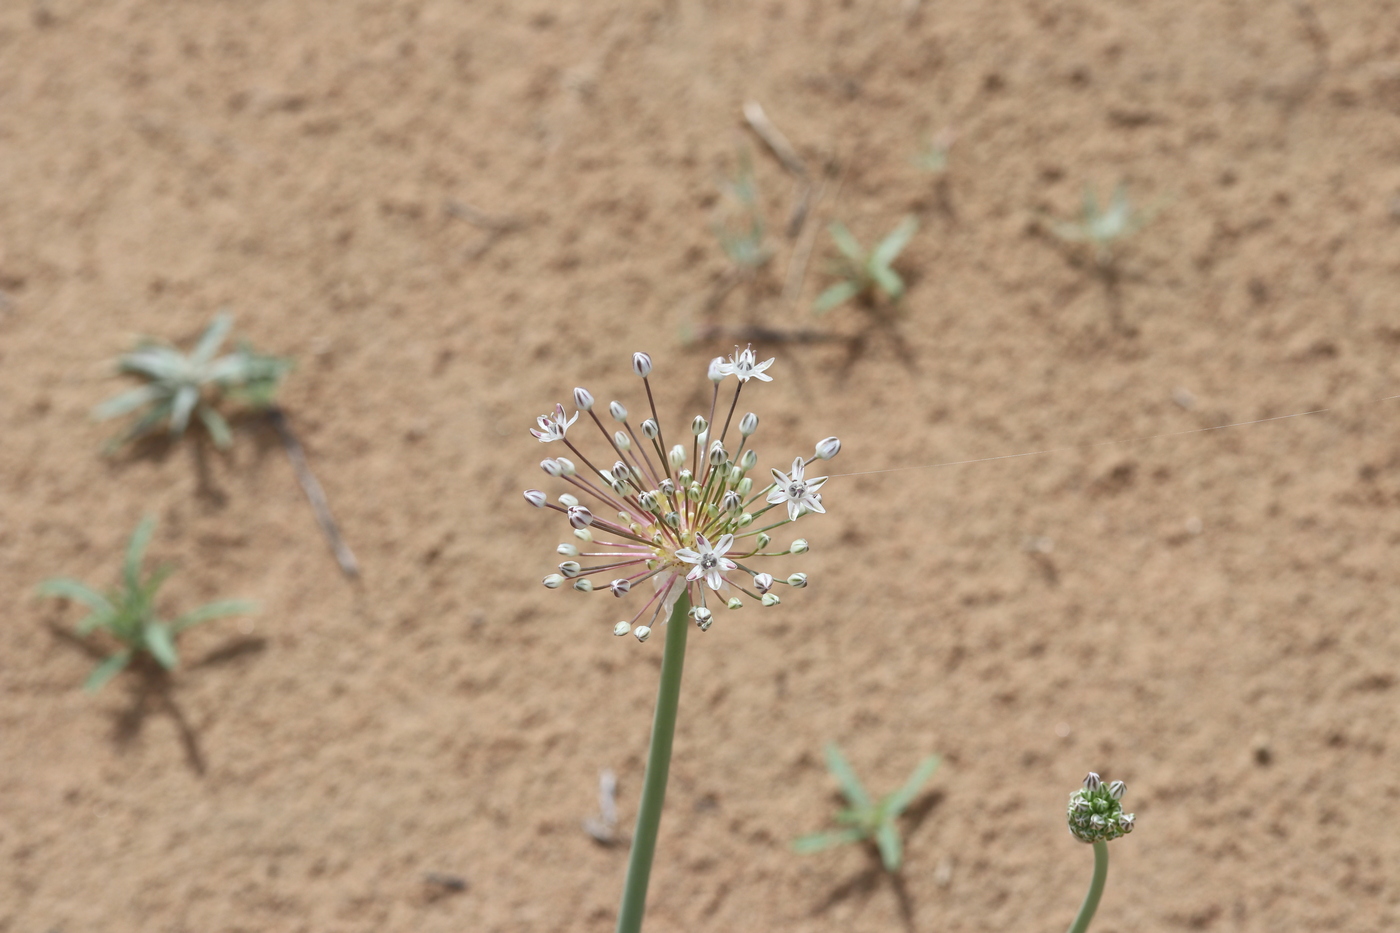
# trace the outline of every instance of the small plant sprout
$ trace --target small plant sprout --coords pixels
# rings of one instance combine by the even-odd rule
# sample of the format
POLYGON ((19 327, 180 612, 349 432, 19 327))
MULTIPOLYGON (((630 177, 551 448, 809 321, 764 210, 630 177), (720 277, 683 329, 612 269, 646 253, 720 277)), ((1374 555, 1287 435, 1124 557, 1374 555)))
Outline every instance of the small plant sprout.
POLYGON ((793 841, 794 850, 804 854, 815 853, 835 846, 861 842, 873 843, 879 851, 884 868, 891 873, 899 872, 903 859, 901 838, 895 824, 897 819, 915 798, 940 764, 939 756, 930 756, 921 761, 900 789, 875 801, 868 794, 838 747, 831 743, 826 748, 827 768, 836 779, 849 807, 836 814, 836 822, 846 825, 844 829, 807 835, 793 841))
POLYGON ((1090 925, 1102 895, 1107 876, 1108 864, 1107 842, 1130 833, 1134 827, 1134 814, 1122 812, 1121 800, 1127 789, 1122 781, 1103 782, 1097 773, 1090 772, 1083 781, 1082 787, 1070 795, 1067 816, 1070 831, 1078 840, 1094 845, 1095 865, 1091 884, 1079 911, 1067 933, 1084 933, 1090 925))
POLYGON ((40 595, 67 599, 84 604, 92 613, 77 625, 77 635, 85 637, 97 631, 105 631, 123 646, 98 666, 86 680, 85 689, 95 691, 135 660, 141 652, 147 652, 165 670, 175 669, 179 660, 175 641, 183 631, 203 622, 222 617, 253 612, 256 607, 245 601, 221 601, 208 604, 169 622, 157 618, 154 602, 158 590, 169 574, 169 568, 159 568, 143 578, 141 565, 155 528, 154 519, 148 517, 139 524, 126 549, 121 584, 104 594, 74 579, 58 578, 46 581, 37 588, 40 595))
POLYGON ((937 134, 925 138, 913 161, 916 166, 932 175, 943 175, 948 169, 950 152, 956 136, 952 128, 946 128, 937 134))
POLYGON ((1129 201, 1125 184, 1119 183, 1112 193, 1108 206, 1101 210, 1092 185, 1086 186, 1079 221, 1052 221, 1049 228, 1063 241, 1074 244, 1089 244, 1093 250, 1096 263, 1102 268, 1108 268, 1113 263, 1113 250, 1116 244, 1144 227, 1152 218, 1154 212, 1144 212, 1133 207, 1129 201))
POLYGON ((905 292, 904 280, 893 270, 892 265, 918 229, 917 219, 909 215, 868 254, 846 227, 838 221, 831 224, 829 230, 842 256, 835 270, 841 281, 829 287, 818 296, 814 305, 814 313, 822 314, 856 297, 880 295, 889 301, 898 301, 905 292))
POLYGON ((734 268, 736 274, 744 278, 750 277, 773 257, 765 242, 765 229, 750 157, 746 150, 739 155, 740 166, 737 174, 723 185, 723 191, 725 204, 720 217, 713 225, 715 235, 734 268))
POLYGON ((232 443, 228 422, 215 406, 225 397, 245 402, 256 409, 270 406, 279 383, 291 365, 288 360, 259 354, 246 345, 219 358, 214 357, 233 326, 230 314, 218 314, 188 355, 168 345, 147 340, 117 360, 120 371, 145 379, 145 383, 94 408, 93 418, 104 420, 142 411, 130 428, 109 442, 109 451, 164 427, 173 438, 181 438, 193 418, 201 422, 218 448, 226 448, 232 443))
POLYGON ((738 398, 749 381, 769 382, 773 359, 759 362, 749 347, 725 359, 716 357, 707 368, 714 389, 708 415, 697 414, 683 427, 662 428, 651 384, 652 360, 646 353, 633 354, 632 370, 644 383, 647 405, 634 415, 619 401, 605 406, 614 424, 606 427, 599 413, 604 407, 583 387, 573 391, 574 414, 561 404, 539 418, 531 434, 543 444, 559 443, 569 455, 547 458, 539 464, 547 475, 566 484, 569 490, 553 498, 538 488, 523 493, 528 504, 561 513, 571 529, 570 539, 556 548, 563 561, 542 582, 546 588, 642 599, 637 612, 611 626, 615 635, 646 641, 659 623, 667 624, 651 741, 617 931, 640 931, 667 781, 687 635, 692 621, 702 633, 711 629, 720 608, 739 609, 749 601, 768 608, 780 604, 777 586, 805 587, 807 576, 798 572, 781 578, 762 569, 759 561, 806 552, 805 538, 786 548, 772 544, 772 531, 824 510, 820 489, 826 477, 807 477, 805 468, 839 453, 840 440, 827 437, 809 457, 797 457, 789 471, 759 485, 751 475, 759 456, 749 444, 760 422, 753 412, 736 418, 738 398), (575 429, 580 420, 591 421, 602 435, 602 454, 586 454, 575 429), (727 405, 720 405, 720 387, 732 376, 736 387, 727 405))

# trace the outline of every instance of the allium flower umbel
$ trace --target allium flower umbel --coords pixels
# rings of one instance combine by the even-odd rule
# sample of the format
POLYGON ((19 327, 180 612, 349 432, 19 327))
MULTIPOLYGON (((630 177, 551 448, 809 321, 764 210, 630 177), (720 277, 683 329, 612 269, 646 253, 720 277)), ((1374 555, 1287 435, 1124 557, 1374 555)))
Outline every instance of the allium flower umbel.
POLYGON ((633 370, 644 382, 650 416, 634 429, 625 406, 615 400, 607 406, 617 428, 604 426, 586 389, 574 389, 578 411, 570 418, 562 404, 540 418, 531 433, 542 443, 562 442, 570 454, 541 461, 543 472, 572 486, 553 500, 540 489, 527 490, 524 497, 533 506, 555 510, 569 522, 575 542, 560 544, 557 553, 569 558, 543 580, 548 588, 559 588, 566 582, 579 592, 607 592, 621 599, 646 581, 650 595, 630 620, 616 623, 613 633, 646 639, 657 620, 685 592, 690 596, 692 619, 705 631, 714 618, 709 603, 739 609, 745 596, 764 607, 779 604, 774 586, 804 587, 808 577, 803 573, 772 574, 750 565, 758 559, 805 553, 809 544, 799 537, 788 549, 770 551, 771 531, 811 513, 825 512, 819 491, 827 477, 807 477, 804 472, 813 462, 833 457, 840 446, 837 438, 824 438, 810 457, 797 457, 788 472, 770 471, 774 481, 758 488, 749 473, 757 466, 757 453, 747 445, 759 422, 752 412, 735 421, 738 397, 749 380, 772 381, 765 372, 775 360, 758 363, 750 348, 711 362, 707 374, 715 386, 708 418, 697 414, 686 426, 669 434, 661 427, 649 378, 653 363, 646 353, 633 354, 633 370), (586 453, 569 431, 585 412, 602 434, 601 452, 586 453), (733 374, 737 383, 721 428, 714 431, 720 385, 733 374))

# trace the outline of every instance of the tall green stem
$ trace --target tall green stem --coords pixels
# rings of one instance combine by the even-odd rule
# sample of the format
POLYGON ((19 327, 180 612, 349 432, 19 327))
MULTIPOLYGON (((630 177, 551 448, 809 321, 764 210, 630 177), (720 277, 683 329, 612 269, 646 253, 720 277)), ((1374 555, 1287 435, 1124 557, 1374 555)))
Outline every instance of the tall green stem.
POLYGON ((1104 890, 1108 868, 1108 856, 1107 843, 1103 840, 1098 840, 1093 843, 1095 858, 1094 874, 1088 891, 1077 916, 1069 928, 1068 933, 1085 933, 1093 918, 1104 890))
POLYGON ((618 933, 640 933, 644 914, 647 891, 667 784, 677 713, 688 629, 689 595, 683 593, 677 601, 668 622, 649 752, 637 822, 632 844, 622 902, 616 929, 618 933))

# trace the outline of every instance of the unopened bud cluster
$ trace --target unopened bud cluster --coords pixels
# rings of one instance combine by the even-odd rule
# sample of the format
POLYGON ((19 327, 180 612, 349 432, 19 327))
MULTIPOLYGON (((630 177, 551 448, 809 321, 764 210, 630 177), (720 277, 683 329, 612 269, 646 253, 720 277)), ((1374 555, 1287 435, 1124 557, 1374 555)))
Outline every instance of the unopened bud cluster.
POLYGON ((552 500, 542 489, 523 493, 530 505, 562 512, 572 529, 575 542, 560 544, 557 553, 568 558, 543 580, 545 587, 609 593, 622 598, 644 581, 651 581, 652 595, 630 621, 616 622, 613 632, 646 640, 661 614, 669 611, 683 592, 690 595, 690 618, 704 632, 715 620, 706 595, 729 610, 743 607, 745 595, 766 608, 781 603, 774 586, 806 587, 807 575, 798 571, 781 577, 749 568, 751 559, 806 553, 809 542, 799 537, 787 549, 772 551, 770 531, 810 513, 825 512, 820 491, 827 478, 805 476, 808 465, 835 457, 841 442, 833 436, 818 442, 812 456, 795 458, 788 472, 771 469, 771 481, 759 486, 751 475, 759 456, 747 443, 758 427, 758 416, 750 412, 735 420, 738 396, 749 380, 772 381, 765 372, 775 360, 757 362, 751 348, 710 362, 707 374, 715 386, 709 417, 697 414, 677 436, 661 429, 648 379, 654 365, 646 353, 633 354, 632 371, 646 383, 649 414, 634 430, 627 407, 615 400, 606 409, 620 429, 608 429, 595 411, 595 397, 583 387, 573 390, 576 413, 569 417, 563 405, 538 418, 532 433, 541 442, 561 441, 573 456, 545 459, 542 471, 574 488, 552 500), (597 425, 607 445, 603 454, 591 460, 567 433, 584 413, 597 425), (719 385, 732 374, 738 383, 728 407, 719 404, 719 385), (584 507, 576 492, 595 501, 584 507), (776 507, 780 510, 766 521, 761 517, 776 507))
POLYGON ((1090 772, 1085 779, 1081 788, 1070 794, 1067 816, 1069 828, 1075 837, 1086 843, 1116 839, 1131 832, 1134 825, 1134 814, 1122 812, 1121 801, 1126 789, 1122 781, 1103 783, 1097 773, 1090 772))

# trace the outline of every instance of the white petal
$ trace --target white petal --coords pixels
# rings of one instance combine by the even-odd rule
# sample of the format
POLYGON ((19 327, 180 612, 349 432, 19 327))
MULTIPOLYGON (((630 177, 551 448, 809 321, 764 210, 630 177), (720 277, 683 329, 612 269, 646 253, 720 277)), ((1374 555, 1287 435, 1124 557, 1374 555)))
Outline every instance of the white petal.
POLYGON ((792 482, 802 482, 805 469, 804 463, 802 457, 796 457, 793 463, 792 472, 792 482))
POLYGON ((824 476, 806 481, 807 491, 811 493, 817 492, 829 477, 824 476))
MULTIPOLYGON (((790 481, 788 476, 774 468, 770 468, 775 484, 780 487, 785 487, 789 485, 790 481)), ((800 473, 795 476, 800 480, 800 473)), ((801 461, 798 461, 799 467, 801 461)))
POLYGON ((731 549, 735 540, 733 534, 726 533, 720 537, 713 548, 713 552, 716 556, 721 557, 731 549))
POLYGON ((805 508, 813 512, 822 513, 826 511, 821 504, 819 497, 809 495, 801 497, 801 505, 805 508))
POLYGON ((679 559, 687 563, 698 563, 702 558, 701 554, 689 548, 682 548, 675 551, 675 556, 679 559))
POLYGON ((706 573, 706 582, 712 590, 719 590, 726 582, 718 568, 714 568, 706 573))
POLYGON ((713 547, 703 534, 697 533, 696 537, 696 541, 699 552, 703 555, 713 551, 713 547))
POLYGON ((765 500, 771 504, 778 504, 787 500, 787 494, 785 488, 775 488, 771 490, 765 500))
POLYGON ((738 566, 736 562, 727 558, 721 557, 718 565, 721 570, 727 572, 738 568, 738 566))
POLYGON ((689 582, 693 582, 708 573, 704 568, 697 564, 686 576, 686 580, 689 582))
POLYGON ((799 500, 795 499, 787 502, 790 521, 796 521, 801 512, 801 505, 799 500))

